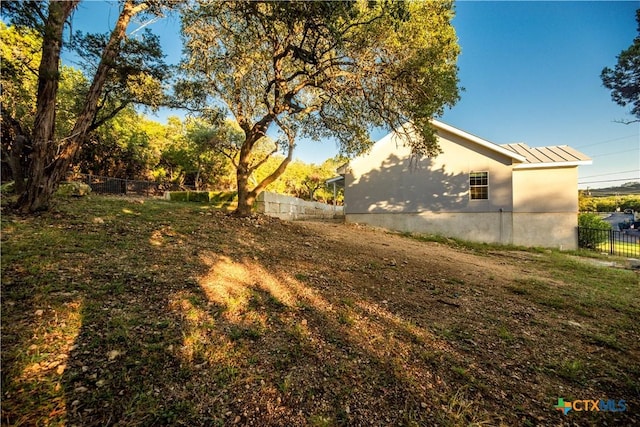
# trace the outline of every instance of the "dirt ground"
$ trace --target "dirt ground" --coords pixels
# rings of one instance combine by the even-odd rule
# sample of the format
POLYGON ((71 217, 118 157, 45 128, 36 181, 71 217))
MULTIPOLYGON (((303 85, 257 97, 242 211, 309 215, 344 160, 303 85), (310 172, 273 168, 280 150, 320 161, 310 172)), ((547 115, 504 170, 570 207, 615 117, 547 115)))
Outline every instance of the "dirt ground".
POLYGON ((241 425, 265 426, 402 425, 415 426, 502 425, 633 425, 640 422, 640 295, 637 272, 605 267, 554 252, 464 245, 452 241, 430 242, 360 225, 322 222, 288 222, 266 217, 238 218, 198 206, 106 199, 101 202, 78 201, 36 218, 3 217, 2 359, 3 423, 15 425, 241 425), (559 412, 555 407, 560 397, 566 400, 625 400, 625 412, 559 412))
MULTIPOLYGON (((638 420, 636 411, 599 418, 591 414, 569 420, 557 415, 557 399, 627 398, 627 404, 638 402, 639 334, 636 326, 619 332, 618 338, 626 344, 591 338, 604 336, 619 328, 618 318, 608 316, 607 304, 572 305, 572 288, 576 283, 566 283, 543 259, 549 254, 505 249, 482 251, 459 247, 452 241, 443 243, 419 241, 380 229, 354 224, 315 222, 278 222, 278 227, 271 226, 264 256, 256 257, 269 269, 297 272, 295 277, 324 298, 326 311, 338 312, 339 322, 371 337, 369 341, 357 344, 363 349, 398 364, 394 369, 400 371, 426 393, 421 401, 412 403, 419 413, 414 420, 420 425, 481 423, 531 425, 633 423, 638 420), (410 337, 394 336, 394 329, 383 331, 384 325, 394 325, 410 337), (608 357, 620 361, 620 365, 606 367, 608 357), (444 422, 437 417, 438 408, 448 413, 444 422), (347 320, 340 320, 340 310, 348 310, 347 320), (280 226, 292 230, 284 233, 277 231, 280 226), (619 376, 627 380, 621 389, 619 376)), ((376 419, 376 411, 370 411, 363 419, 376 419)), ((587 259, 575 258, 578 264, 593 264, 587 259)), ((637 274, 627 283, 632 286, 638 283, 637 274)), ((631 308, 639 309, 637 298, 631 308)))

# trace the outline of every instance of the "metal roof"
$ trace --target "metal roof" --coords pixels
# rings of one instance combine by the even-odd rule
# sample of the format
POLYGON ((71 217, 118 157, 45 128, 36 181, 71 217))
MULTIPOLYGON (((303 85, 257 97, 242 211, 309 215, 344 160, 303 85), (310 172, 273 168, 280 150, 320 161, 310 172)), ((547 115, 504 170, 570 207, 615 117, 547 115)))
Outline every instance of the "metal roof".
POLYGON ((504 144, 503 147, 512 151, 520 155, 526 159, 524 163, 514 166, 518 168, 547 167, 552 166, 574 166, 591 164, 592 160, 584 154, 566 145, 542 147, 530 147, 526 144, 522 143, 516 143, 512 144, 504 144))

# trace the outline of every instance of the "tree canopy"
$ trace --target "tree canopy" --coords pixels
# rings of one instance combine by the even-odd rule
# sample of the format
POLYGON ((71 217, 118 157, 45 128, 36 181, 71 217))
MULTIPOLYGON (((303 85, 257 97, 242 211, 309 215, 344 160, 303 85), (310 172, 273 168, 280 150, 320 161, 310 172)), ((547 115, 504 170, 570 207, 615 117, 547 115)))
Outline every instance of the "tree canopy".
MULTIPOLYGON (((30 100, 35 107, 32 123, 18 118, 17 111, 5 110, 13 105, 3 98, 2 124, 10 129, 2 134, 10 139, 3 142, 3 151, 9 153, 12 159, 10 163, 17 182, 21 188, 23 178, 28 178, 16 206, 23 212, 31 212, 48 208, 50 198, 79 152, 90 133, 133 102, 154 104, 156 98, 151 95, 158 92, 165 70, 156 38, 147 32, 140 42, 127 36, 127 29, 133 17, 145 14, 161 14, 163 9, 170 6, 175 2, 160 2, 153 0, 124 0, 120 2, 121 8, 112 31, 105 35, 78 35, 74 42, 84 56, 85 63, 94 65, 91 70, 87 69, 86 85, 74 87, 77 99, 72 109, 61 110, 59 101, 65 92, 61 86, 60 57, 64 42, 64 30, 79 0, 61 2, 25 1, 7 1, 2 4, 3 17, 34 40, 26 45, 40 45, 38 58, 33 57, 34 67, 24 61, 14 61, 11 65, 19 65, 17 72, 2 78, 3 87, 17 85, 16 93, 31 92, 29 86, 20 82, 20 73, 24 72, 37 82, 35 95, 30 100)), ((15 53, 3 51, 3 60, 15 53)), ((85 77, 76 73, 78 80, 85 77)))
POLYGON ((417 155, 435 155, 439 150, 429 120, 458 100, 457 57, 459 50, 451 21, 453 14, 453 2, 329 2, 321 1, 265 2, 240 1, 236 2, 200 2, 182 16, 186 57, 182 65, 187 77, 178 87, 178 92, 202 108, 220 106, 234 117, 245 135, 236 162, 240 214, 247 214, 256 195, 282 174, 291 160, 298 137, 338 139, 343 154, 355 154, 365 151, 372 144, 368 130, 373 127, 397 129, 409 121, 419 133, 406 141, 417 155), (250 176, 267 158, 280 150, 285 154, 278 167, 254 186, 250 185, 250 176), (252 159, 252 150, 267 134, 276 135, 272 149, 261 159, 252 159))
POLYGON ((614 69, 606 67, 602 70, 601 77, 604 86, 611 90, 611 94, 612 100, 621 106, 631 105, 631 113, 636 119, 627 123, 631 123, 640 121, 640 8, 636 12, 636 20, 638 24, 638 36, 634 38, 633 43, 628 49, 622 51, 617 57, 618 61, 614 69))

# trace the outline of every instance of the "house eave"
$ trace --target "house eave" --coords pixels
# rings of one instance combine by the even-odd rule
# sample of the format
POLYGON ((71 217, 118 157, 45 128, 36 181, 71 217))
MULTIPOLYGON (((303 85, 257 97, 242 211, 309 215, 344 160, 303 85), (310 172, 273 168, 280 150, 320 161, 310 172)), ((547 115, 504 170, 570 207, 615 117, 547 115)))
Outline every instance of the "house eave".
POLYGON ((573 167, 588 165, 592 164, 592 160, 580 160, 582 161, 560 162, 550 162, 528 163, 518 164, 513 167, 514 170, 529 169, 550 168, 573 167))
POLYGON ((345 176, 341 175, 326 180, 325 183, 327 184, 338 183, 345 180, 345 176))

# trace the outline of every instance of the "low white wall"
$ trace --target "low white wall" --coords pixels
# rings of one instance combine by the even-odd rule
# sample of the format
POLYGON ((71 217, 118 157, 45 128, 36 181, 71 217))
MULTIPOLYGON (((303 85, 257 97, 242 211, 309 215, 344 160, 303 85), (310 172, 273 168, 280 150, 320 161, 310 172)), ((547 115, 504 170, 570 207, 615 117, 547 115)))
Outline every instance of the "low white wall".
POLYGON ((257 198, 256 203, 258 212, 274 217, 287 220, 304 219, 328 219, 344 215, 343 206, 336 206, 318 202, 311 202, 290 196, 269 192, 262 192, 257 198))

